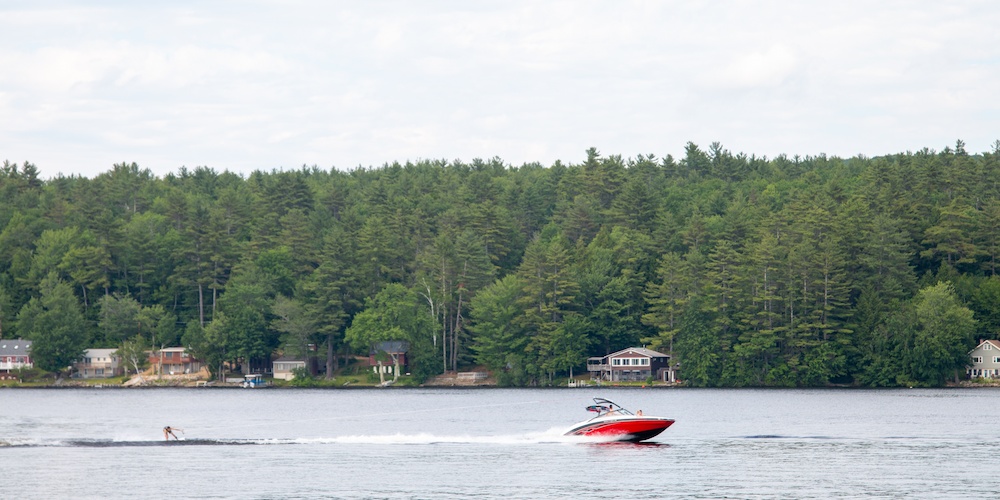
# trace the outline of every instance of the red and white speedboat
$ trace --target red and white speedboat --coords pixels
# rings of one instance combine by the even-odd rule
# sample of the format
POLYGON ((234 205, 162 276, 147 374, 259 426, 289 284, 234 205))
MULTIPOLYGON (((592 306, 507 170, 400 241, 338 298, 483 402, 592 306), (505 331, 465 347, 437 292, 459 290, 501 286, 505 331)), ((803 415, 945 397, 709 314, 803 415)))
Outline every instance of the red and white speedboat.
POLYGON ((615 441, 638 442, 653 438, 674 423, 674 419, 642 415, 641 411, 635 414, 608 399, 594 398, 595 404, 587 407, 588 411, 597 413, 597 415, 588 420, 579 423, 570 428, 564 435, 593 436, 615 441))

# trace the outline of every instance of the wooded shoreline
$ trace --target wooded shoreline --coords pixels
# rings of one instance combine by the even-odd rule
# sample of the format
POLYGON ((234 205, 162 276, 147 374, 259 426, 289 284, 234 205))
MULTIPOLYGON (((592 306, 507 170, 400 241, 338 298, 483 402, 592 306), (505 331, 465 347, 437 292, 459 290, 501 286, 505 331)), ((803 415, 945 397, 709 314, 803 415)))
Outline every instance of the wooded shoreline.
POLYGON ((579 163, 506 165, 502 160, 428 161, 342 171, 306 167, 289 171, 257 171, 246 177, 201 166, 159 178, 134 163, 123 163, 92 179, 74 176, 40 180, 34 165, 4 163, 0 171, 0 337, 31 339, 36 367, 57 372, 77 360, 85 348, 114 348, 134 366, 148 350, 180 345, 218 375, 226 365, 257 371, 276 356, 316 356, 333 375, 341 358, 367 354, 379 342, 407 342, 409 369, 420 382, 443 372, 485 365, 503 386, 551 386, 584 367, 587 359, 639 344, 670 355, 688 385, 724 387, 856 385, 870 387, 942 386, 964 371, 970 349, 1000 333, 1000 140, 990 152, 972 153, 958 140, 954 146, 874 157, 761 157, 687 143, 684 158, 604 155, 592 148, 579 163))

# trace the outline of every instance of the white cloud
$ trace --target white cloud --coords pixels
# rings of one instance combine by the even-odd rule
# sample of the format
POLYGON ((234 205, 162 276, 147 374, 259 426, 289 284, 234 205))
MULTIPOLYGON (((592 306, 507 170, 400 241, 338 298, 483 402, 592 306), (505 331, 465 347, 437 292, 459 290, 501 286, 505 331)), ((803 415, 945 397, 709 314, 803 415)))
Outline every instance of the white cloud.
POLYGON ((774 87, 783 83, 797 70, 797 58, 791 49, 782 45, 774 45, 765 50, 759 50, 739 55, 720 71, 710 75, 703 81, 707 84, 722 87, 749 88, 758 87, 774 87))
POLYGON ((688 140, 704 145, 719 139, 727 149, 757 154, 881 154, 926 146, 939 148, 963 137, 971 151, 987 150, 1000 129, 1000 110, 994 95, 1000 71, 1000 7, 990 3, 914 3, 658 2, 338 2, 256 3, 250 8, 182 1, 163 5, 125 4, 112 9, 0 6, 0 114, 0 157, 34 161, 45 176, 59 172, 95 175, 126 159, 163 174, 185 164, 242 170, 306 164, 349 167, 425 158, 501 157, 513 163, 579 161, 591 145, 607 154, 680 153, 688 140))

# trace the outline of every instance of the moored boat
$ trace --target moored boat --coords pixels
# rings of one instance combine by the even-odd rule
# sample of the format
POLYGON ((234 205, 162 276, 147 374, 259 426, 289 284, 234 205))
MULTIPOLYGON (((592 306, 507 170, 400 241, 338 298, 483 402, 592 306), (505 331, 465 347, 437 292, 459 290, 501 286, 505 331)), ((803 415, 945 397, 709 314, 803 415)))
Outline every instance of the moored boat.
POLYGON ((673 419, 643 415, 641 410, 636 414, 607 399, 599 398, 594 398, 594 405, 590 405, 585 409, 598 414, 592 418, 572 426, 564 435, 572 435, 597 437, 611 441, 639 442, 653 438, 674 423, 673 419))
POLYGON ((245 375, 245 379, 241 385, 244 388, 256 388, 265 387, 268 385, 266 381, 261 374, 252 374, 248 375, 245 375))

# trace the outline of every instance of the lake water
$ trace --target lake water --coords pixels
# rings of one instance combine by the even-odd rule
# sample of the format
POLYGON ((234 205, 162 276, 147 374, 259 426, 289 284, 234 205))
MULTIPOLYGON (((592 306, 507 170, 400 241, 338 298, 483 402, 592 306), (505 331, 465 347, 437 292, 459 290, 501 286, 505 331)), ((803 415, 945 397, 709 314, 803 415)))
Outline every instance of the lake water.
POLYGON ((995 498, 999 496, 1000 389, 897 390, 793 390, 591 389, 360 389, 323 390, 267 389, 0 389, 0 498, 589 498, 995 498), (677 423, 648 444, 601 444, 561 436, 567 427, 592 415, 583 410, 593 397, 604 397, 646 414, 675 418, 677 423), (164 445, 161 429, 166 425, 183 428, 182 441, 164 445))

